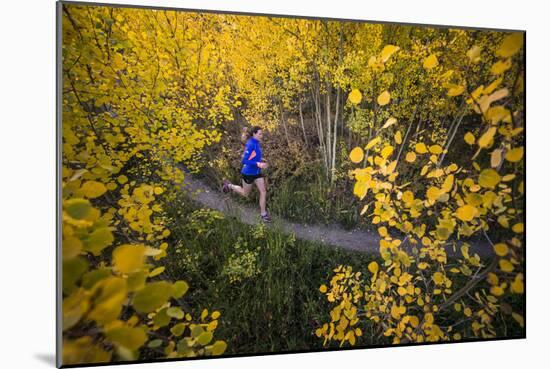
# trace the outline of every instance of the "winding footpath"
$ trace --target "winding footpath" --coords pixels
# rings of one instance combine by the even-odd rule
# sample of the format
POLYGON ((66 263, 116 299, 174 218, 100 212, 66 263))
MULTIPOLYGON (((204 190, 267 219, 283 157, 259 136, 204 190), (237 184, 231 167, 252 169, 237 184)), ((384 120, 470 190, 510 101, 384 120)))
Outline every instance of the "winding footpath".
MULTIPOLYGON (((346 230, 337 225, 312 225, 290 222, 272 215, 273 221, 269 226, 288 234, 294 234, 296 238, 310 241, 319 242, 328 246, 374 254, 378 254, 380 237, 377 233, 357 229, 351 230, 346 230)), ((205 207, 219 211, 228 216, 232 216, 244 223, 251 225, 259 224, 260 220, 258 208, 237 203, 232 197, 238 194, 225 194, 211 189, 210 187, 186 171, 181 189, 191 195, 193 199, 205 207)), ((468 240, 471 246, 470 253, 476 252, 482 256, 488 256, 492 255, 492 249, 486 240, 468 240)), ((447 250, 448 256, 460 255, 460 250, 453 250, 448 246, 447 250)))

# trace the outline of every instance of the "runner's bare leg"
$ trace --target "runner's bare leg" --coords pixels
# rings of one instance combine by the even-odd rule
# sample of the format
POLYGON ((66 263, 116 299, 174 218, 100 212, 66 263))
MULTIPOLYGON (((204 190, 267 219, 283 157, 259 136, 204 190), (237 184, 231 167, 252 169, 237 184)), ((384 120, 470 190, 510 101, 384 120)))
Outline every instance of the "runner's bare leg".
POLYGON ((243 179, 242 183, 242 187, 237 185, 230 185, 230 188, 235 192, 239 194, 244 197, 247 197, 249 194, 252 188, 252 184, 247 184, 243 179))
POLYGON ((266 192, 264 178, 258 178, 254 181, 260 193, 259 202, 261 212, 261 216, 266 214, 266 192))

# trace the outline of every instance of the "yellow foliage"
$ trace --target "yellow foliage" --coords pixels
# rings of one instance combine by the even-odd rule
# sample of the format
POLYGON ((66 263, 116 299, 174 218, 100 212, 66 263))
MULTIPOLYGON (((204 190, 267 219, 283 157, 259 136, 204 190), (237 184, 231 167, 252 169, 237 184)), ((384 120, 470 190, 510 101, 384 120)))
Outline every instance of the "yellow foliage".
POLYGON ((417 143, 415 146, 415 151, 420 154, 424 154, 428 152, 428 150, 425 144, 423 143, 417 143))
POLYGON ((461 220, 467 222, 472 221, 473 219, 476 215, 478 211, 477 210, 474 206, 469 205, 465 205, 463 206, 462 206, 456 210, 456 216, 461 220))
POLYGON ((438 65, 439 64, 438 61, 437 56, 434 54, 432 54, 426 58, 423 63, 423 67, 428 70, 432 69, 438 65))
POLYGON ((407 162, 411 163, 415 161, 416 159, 416 154, 413 152, 409 152, 407 153, 405 158, 407 162))
POLYGON ((394 124, 397 123, 397 119, 393 117, 389 117, 391 118, 388 118, 384 125, 383 124, 382 129, 383 129, 387 128, 394 124))
POLYGON ((465 142, 470 145, 473 145, 475 142, 475 137, 471 132, 467 132, 464 137, 465 142))
POLYGON ((506 152, 505 158, 507 161, 514 162, 518 162, 523 158, 524 152, 524 148, 522 147, 517 147, 506 152))
POLYGON ((480 148, 485 148, 489 147, 492 143, 494 137, 497 130, 496 127, 491 127, 478 139, 478 144, 480 148))
POLYGON ((521 32, 515 32, 505 37, 502 42, 499 48, 496 52, 497 55, 506 58, 512 57, 514 55, 523 47, 524 38, 524 34, 521 32))
POLYGON ((362 99, 362 95, 360 91, 357 89, 353 89, 348 96, 348 98, 351 103, 356 105, 360 103, 362 99))
POLYGON ((507 255, 509 250, 507 245, 503 243, 499 243, 494 245, 494 250, 497 255, 502 257, 507 255))
POLYGON ((350 153, 350 160, 354 163, 358 163, 362 161, 364 156, 364 153, 362 148, 360 147, 355 147, 350 153))
POLYGON ((390 102, 391 96, 389 92, 390 91, 385 90, 379 95, 377 99, 377 103, 381 106, 385 106, 386 105, 390 102))
POLYGON ((382 139, 378 136, 370 141, 369 142, 366 146, 365 149, 368 150, 378 144, 381 140, 382 139))

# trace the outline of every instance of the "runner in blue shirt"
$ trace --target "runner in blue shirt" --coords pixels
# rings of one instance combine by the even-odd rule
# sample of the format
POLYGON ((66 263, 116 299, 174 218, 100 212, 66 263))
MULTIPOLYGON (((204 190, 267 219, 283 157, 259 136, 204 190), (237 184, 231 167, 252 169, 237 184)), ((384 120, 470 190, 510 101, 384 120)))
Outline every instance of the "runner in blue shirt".
POLYGON ((235 185, 224 179, 222 190, 226 193, 233 191, 247 198, 252 188, 254 182, 259 191, 260 195, 259 203, 260 207, 260 214, 263 221, 270 222, 271 219, 266 209, 266 191, 265 180, 261 170, 267 168, 267 163, 262 158, 262 152, 260 144, 263 137, 262 127, 254 126, 250 132, 247 131, 244 138, 247 139, 245 145, 244 151, 241 162, 243 165, 241 170, 242 182, 242 186, 235 185))

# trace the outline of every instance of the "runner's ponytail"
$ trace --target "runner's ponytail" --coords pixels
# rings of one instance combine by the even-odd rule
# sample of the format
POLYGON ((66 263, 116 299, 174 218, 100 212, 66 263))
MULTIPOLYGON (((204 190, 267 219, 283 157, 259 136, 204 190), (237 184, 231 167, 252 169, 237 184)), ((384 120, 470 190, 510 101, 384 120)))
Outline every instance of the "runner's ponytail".
POLYGON ((262 129, 262 128, 258 126, 255 126, 250 129, 250 130, 245 127, 243 128, 241 136, 241 142, 244 146, 248 140, 249 139, 251 138, 253 134, 257 133, 258 131, 262 129))
POLYGON ((251 136, 251 134, 248 129, 247 127, 243 127, 243 128, 241 136, 241 142, 244 146, 248 140, 251 136))

